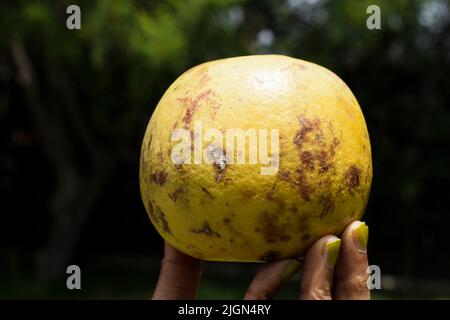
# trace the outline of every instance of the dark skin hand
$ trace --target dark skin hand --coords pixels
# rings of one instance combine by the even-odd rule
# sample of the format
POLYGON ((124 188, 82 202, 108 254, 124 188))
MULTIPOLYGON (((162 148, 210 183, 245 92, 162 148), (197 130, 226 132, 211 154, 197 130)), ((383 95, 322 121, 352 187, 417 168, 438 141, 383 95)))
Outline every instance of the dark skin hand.
MULTIPOLYGON (((325 236, 317 240, 308 250, 305 256, 301 277, 301 282, 298 299, 313 300, 335 300, 358 299, 370 299, 370 291, 367 286, 368 272, 367 245, 368 229, 363 222, 355 221, 348 225, 342 234, 340 239, 332 235, 325 236)), ((202 271, 202 261, 184 254, 172 247, 166 242, 159 279, 152 299, 195 299, 202 271)), ((273 298, 282 285, 300 269, 301 265, 296 259, 284 259, 263 265, 257 273, 244 296, 245 300, 267 300, 273 298)))

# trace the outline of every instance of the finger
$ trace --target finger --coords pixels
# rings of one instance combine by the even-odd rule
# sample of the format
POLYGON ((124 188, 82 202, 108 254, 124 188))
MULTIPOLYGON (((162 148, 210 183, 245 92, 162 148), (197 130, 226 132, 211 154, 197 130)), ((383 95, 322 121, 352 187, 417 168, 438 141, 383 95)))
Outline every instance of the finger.
POLYGON ((196 296, 198 285, 201 276, 202 268, 202 261, 198 259, 189 256, 179 251, 166 242, 165 243, 165 251, 161 266, 161 269, 158 281, 153 297, 154 300, 171 299, 194 299, 196 296))
POLYGON ((336 266, 336 276, 335 299, 370 299, 370 291, 367 285, 368 275, 368 261, 367 254, 368 228, 365 224, 359 221, 355 221, 347 227, 342 235, 342 246, 336 266))
POLYGON ((311 300, 332 300, 332 295, 333 271, 339 252, 341 240, 334 236, 324 236, 315 242, 307 252, 301 278, 300 299, 311 300))
POLYGON ((267 300, 272 299, 281 286, 296 274, 300 270, 302 263, 295 259, 287 259, 269 263, 260 268, 250 285, 244 297, 244 300, 267 300))

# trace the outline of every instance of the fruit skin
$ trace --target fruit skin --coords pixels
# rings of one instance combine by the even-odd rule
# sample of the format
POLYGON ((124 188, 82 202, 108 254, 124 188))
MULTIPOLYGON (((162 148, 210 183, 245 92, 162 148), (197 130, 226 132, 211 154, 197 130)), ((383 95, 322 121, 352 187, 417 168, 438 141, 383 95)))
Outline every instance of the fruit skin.
POLYGON ((365 121, 359 105, 351 91, 342 80, 329 70, 310 62, 279 55, 262 55, 237 57, 204 63, 185 72, 168 88, 151 117, 142 145, 139 176, 142 199, 152 223, 164 239, 182 252, 201 259, 217 261, 269 261, 287 257, 299 257, 317 239, 326 234, 340 234, 348 223, 361 218, 368 200, 372 177, 371 147, 365 121), (172 131, 176 128, 194 129, 194 121, 201 120, 204 132, 207 128, 280 129, 280 166, 276 175, 260 175, 261 164, 228 164, 224 170, 210 163, 175 165, 171 159, 171 149, 178 141, 171 141, 172 131))

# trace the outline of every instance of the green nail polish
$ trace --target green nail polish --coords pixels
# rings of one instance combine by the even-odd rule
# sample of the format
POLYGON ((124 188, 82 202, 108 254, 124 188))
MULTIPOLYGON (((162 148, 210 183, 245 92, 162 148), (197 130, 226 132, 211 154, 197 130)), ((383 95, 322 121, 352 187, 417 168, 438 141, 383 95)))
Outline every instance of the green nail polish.
POLYGON ((328 267, 333 268, 337 260, 340 248, 341 243, 341 239, 335 239, 328 241, 325 246, 325 249, 326 263, 328 267))
POLYGON ((300 270, 303 265, 303 263, 299 261, 295 260, 292 260, 285 266, 280 276, 280 279, 281 283, 285 283, 286 282, 291 278, 300 270))
POLYGON ((355 244, 358 251, 362 253, 366 253, 367 249, 368 239, 368 226, 363 222, 356 227, 354 228, 352 233, 355 244))

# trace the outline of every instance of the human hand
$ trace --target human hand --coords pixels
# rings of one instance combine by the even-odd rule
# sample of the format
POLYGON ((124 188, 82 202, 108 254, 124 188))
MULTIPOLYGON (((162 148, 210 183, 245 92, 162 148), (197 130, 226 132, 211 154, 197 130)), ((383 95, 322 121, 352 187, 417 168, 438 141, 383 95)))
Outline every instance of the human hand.
MULTIPOLYGON (((370 291, 367 286, 368 272, 367 246, 368 234, 368 227, 360 221, 356 221, 348 225, 342 234, 341 239, 332 235, 325 236, 317 240, 308 250, 305 256, 301 278, 299 299, 325 300, 364 299, 370 299, 370 291)), ((164 256, 157 286, 152 299, 195 299, 202 271, 202 261, 184 254, 172 247, 166 241, 164 256)), ((265 300, 273 298, 282 285, 301 269, 302 265, 297 259, 284 259, 265 264, 257 273, 245 294, 244 299, 253 300, 265 300)))

